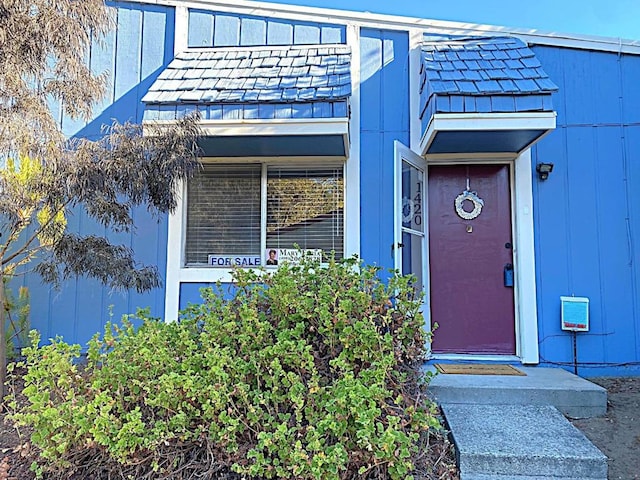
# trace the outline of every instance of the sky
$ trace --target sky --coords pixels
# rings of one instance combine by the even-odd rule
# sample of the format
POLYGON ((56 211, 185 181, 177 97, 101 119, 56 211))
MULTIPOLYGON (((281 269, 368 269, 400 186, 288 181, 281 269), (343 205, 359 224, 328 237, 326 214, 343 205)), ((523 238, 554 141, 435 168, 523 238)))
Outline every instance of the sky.
POLYGON ((640 40, 640 0, 449 0, 267 0, 274 2, 295 5, 321 7, 389 14, 442 20, 446 20, 539 30, 546 32, 603 36, 635 40, 640 40))

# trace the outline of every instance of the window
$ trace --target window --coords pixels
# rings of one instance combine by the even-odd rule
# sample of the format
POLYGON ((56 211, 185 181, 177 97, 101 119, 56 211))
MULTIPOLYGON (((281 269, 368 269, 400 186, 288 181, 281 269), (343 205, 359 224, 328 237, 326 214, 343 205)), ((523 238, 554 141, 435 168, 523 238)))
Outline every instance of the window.
POLYGON ((187 200, 187 219, 185 261, 186 265, 208 265, 208 256, 212 254, 223 256, 249 255, 260 256, 261 182, 261 166, 219 166, 207 165, 188 183, 187 200))
POLYGON ((321 251, 324 260, 334 251, 336 258, 342 258, 344 241, 344 187, 342 166, 319 168, 264 166, 260 164, 244 165, 233 165, 207 164, 199 174, 189 182, 187 193, 187 208, 185 262, 187 266, 228 266, 230 262, 250 266, 270 264, 268 252, 273 250, 278 254, 298 247, 304 250, 321 251))

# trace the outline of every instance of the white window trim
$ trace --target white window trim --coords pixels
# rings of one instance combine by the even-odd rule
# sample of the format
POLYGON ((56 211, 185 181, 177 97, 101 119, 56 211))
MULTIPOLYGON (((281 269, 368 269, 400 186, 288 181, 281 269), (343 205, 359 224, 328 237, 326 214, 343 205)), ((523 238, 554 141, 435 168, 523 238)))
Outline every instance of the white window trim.
POLYGON ((506 130, 545 130, 543 134, 535 139, 518 152, 512 154, 520 153, 529 148, 533 143, 537 142, 556 127, 556 111, 551 112, 525 112, 503 113, 460 113, 434 114, 431 119, 420 141, 419 151, 422 155, 426 155, 438 132, 451 131, 483 131, 506 130))
MULTIPOLYGON (((187 193, 186 182, 182 182, 179 186, 179 197, 175 212, 169 215, 168 226, 167 258, 165 308, 165 321, 169 322, 177 320, 180 304, 180 291, 182 283, 213 283, 218 282, 229 283, 233 281, 232 271, 225 268, 186 266, 184 256, 186 236, 187 193)), ((348 202, 347 193, 353 188, 347 187, 346 178, 346 164, 334 156, 331 161, 313 165, 322 168, 329 166, 342 166, 344 179, 344 200, 345 204, 343 241, 344 249, 343 256, 348 257, 355 253, 351 250, 353 246, 348 240, 354 230, 353 225, 358 226, 357 230, 359 233, 359 210, 347 209, 348 202), (349 211, 351 217, 347 217, 349 211)), ((280 157, 259 157, 250 162, 262 164, 261 187, 261 225, 266 225, 266 174, 268 167, 286 167, 311 166, 311 161, 307 158, 284 160, 280 157)), ((266 244, 266 231, 261 226, 261 246, 266 244)), ((246 164, 250 159, 234 159, 233 163, 246 164)), ((212 163, 229 163, 216 158, 212 163)), ((258 272, 262 269, 251 269, 258 272)))

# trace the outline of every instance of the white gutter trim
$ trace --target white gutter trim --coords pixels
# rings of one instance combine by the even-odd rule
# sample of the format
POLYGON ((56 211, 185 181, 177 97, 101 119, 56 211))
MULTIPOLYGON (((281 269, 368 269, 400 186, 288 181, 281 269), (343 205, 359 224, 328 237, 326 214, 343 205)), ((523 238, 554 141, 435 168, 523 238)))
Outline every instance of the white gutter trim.
MULTIPOLYGON (((200 120, 199 125, 203 136, 279 136, 302 135, 342 135, 347 156, 349 151, 349 119, 342 118, 282 119, 250 119, 228 120, 200 120)), ((175 120, 163 121, 145 120, 142 128, 149 127, 161 128, 175 125, 175 120)))
POLYGON ((278 16, 286 19, 343 24, 358 24, 364 27, 398 30, 423 29, 425 33, 455 35, 508 35, 517 36, 527 43, 552 46, 619 53, 640 54, 640 41, 621 38, 559 33, 533 29, 515 28, 469 23, 400 16, 314 7, 305 7, 247 0, 127 0, 128 3, 159 5, 217 11, 266 17, 278 16))

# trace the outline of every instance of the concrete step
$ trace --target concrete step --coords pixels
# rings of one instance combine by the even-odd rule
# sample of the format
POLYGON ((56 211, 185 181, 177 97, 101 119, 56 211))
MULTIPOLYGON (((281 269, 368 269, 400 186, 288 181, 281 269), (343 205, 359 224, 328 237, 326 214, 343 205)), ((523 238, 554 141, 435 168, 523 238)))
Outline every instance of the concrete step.
POLYGON ((490 405, 446 404, 441 405, 455 445, 462 480, 607 480, 607 458, 554 407, 534 405, 490 405))
POLYGON ((441 404, 520 405, 552 405, 564 414, 572 418, 584 418, 605 415, 607 406, 607 393, 605 389, 560 368, 526 367, 517 366, 518 370, 524 372, 527 376, 438 374, 430 381, 429 390, 437 402, 441 404))

